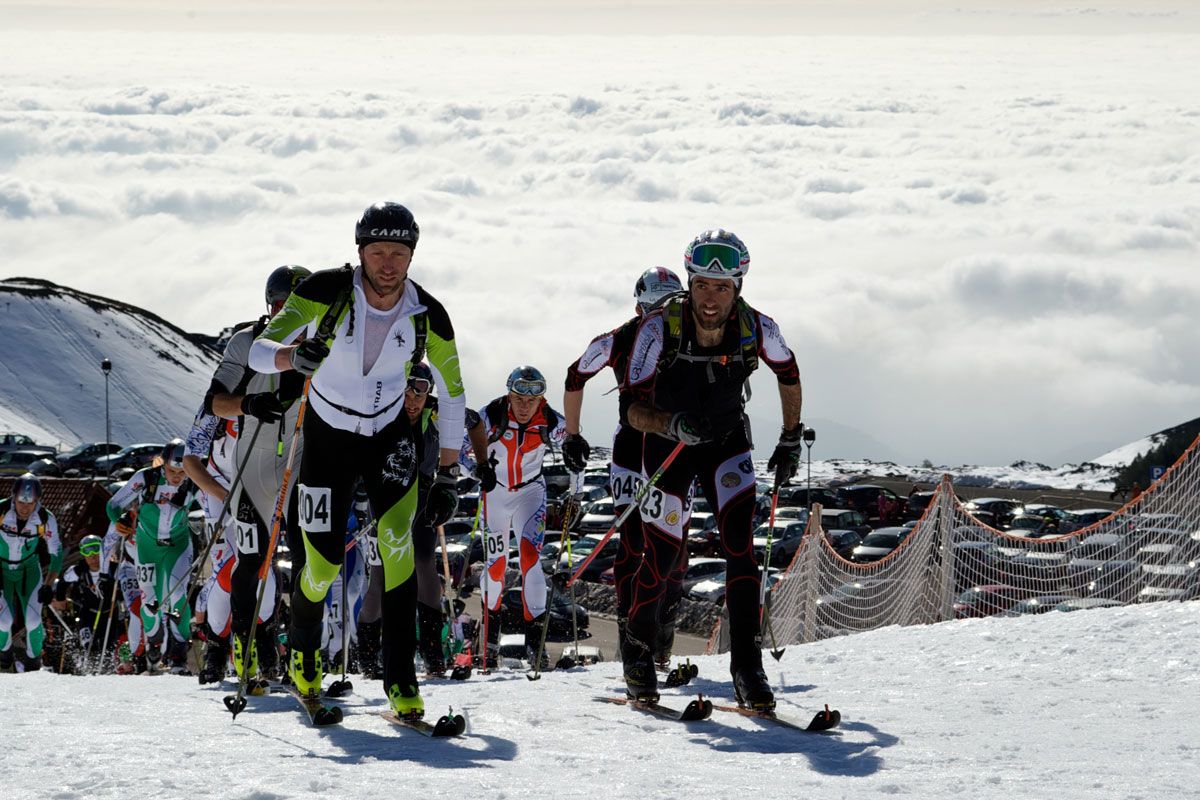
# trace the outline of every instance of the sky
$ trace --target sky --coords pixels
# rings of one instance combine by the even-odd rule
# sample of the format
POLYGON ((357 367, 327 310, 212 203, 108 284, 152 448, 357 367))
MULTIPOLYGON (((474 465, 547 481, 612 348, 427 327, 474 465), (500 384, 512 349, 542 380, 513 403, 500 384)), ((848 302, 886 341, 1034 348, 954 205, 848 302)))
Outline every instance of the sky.
MULTIPOLYGON (((722 226, 741 235, 752 253, 746 300, 778 321, 801 366, 807 420, 819 433, 813 456, 984 464, 1079 461, 1198 415, 1197 274, 1200 46, 1194 10, 1182 3, 1093 3, 1054 10, 1035 3, 956 4, 754 5, 732 22, 722 6, 593 4, 581 11, 592 27, 531 2, 517 3, 495 25, 479 6, 416 4, 400 20, 393 4, 292 4, 210 3, 181 18, 150 3, 27 5, 0 1, 0 276, 40 277, 142 306, 189 330, 211 332, 261 313, 264 277, 280 263, 327 267, 355 259, 352 226, 366 204, 389 198, 412 207, 423 232, 410 275, 447 305, 458 333, 469 400, 476 406, 499 394, 512 367, 532 362, 556 385, 591 338, 632 315, 632 286, 643 269, 659 264, 681 270, 683 248, 702 230, 722 226)), ((583 429, 596 444, 609 438, 616 412, 610 376, 589 385, 583 429)), ((763 370, 750 408, 760 455, 768 454, 780 420, 775 390, 763 370)))
MULTIPOLYGON (((619 662, 545 673, 532 682, 519 670, 422 685, 428 717, 453 709, 470 717, 469 736, 437 741, 395 728, 378 716, 385 706, 381 685, 352 676, 355 692, 343 702, 344 723, 328 730, 307 727, 294 700, 283 693, 253 698, 234 722, 220 701, 235 684, 197 685, 195 678, 176 676, 69 676, 42 671, 0 678, 5 721, 6 784, 12 797, 54 797, 63 800, 123 800, 132 796, 213 800, 432 797, 553 797, 573 800, 667 798, 790 797, 1018 800, 1121 798, 1172 800, 1195 797, 1200 760, 1197 735, 1200 602, 1148 604, 1007 619, 992 618, 883 629, 786 648, 780 661, 763 657, 781 712, 807 721, 827 703, 842 713, 840 728, 825 734, 796 733, 770 723, 716 710, 708 721, 680 724, 593 699, 620 695, 619 662), (147 770, 148 752, 161 767, 147 770)), ((721 704, 732 704, 727 655, 694 658, 700 677, 685 689, 665 690, 663 702, 681 707, 695 690, 721 704)))

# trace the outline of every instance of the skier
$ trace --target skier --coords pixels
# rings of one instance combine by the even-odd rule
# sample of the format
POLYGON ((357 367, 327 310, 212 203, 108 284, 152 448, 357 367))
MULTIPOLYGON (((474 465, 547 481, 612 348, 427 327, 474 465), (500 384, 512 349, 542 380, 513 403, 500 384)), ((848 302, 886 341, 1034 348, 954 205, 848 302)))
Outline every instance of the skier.
POLYGON ((4 586, 0 600, 0 655, 0 671, 6 671, 14 667, 19 671, 40 669, 45 633, 42 621, 43 604, 51 600, 53 583, 61 570, 62 552, 56 517, 41 504, 42 486, 36 475, 26 472, 14 481, 11 497, 0 499, 0 585, 4 586), (12 647, 18 619, 22 620, 25 636, 25 658, 18 658, 12 647), (48 559, 43 572, 43 549, 48 559))
MULTIPOLYGON (((97 636, 102 637, 111 623, 110 618, 115 609, 111 607, 115 577, 101 568, 102 540, 99 536, 85 535, 80 541, 78 550, 82 558, 64 571, 55 584, 51 605, 71 624, 81 651, 76 657, 99 651, 103 643, 93 641, 97 636)), ((109 653, 100 653, 100 663, 106 663, 109 653)), ((110 647, 117 643, 114 637, 109 640, 110 647)))
MULTIPOLYGON (((262 373, 293 370, 311 377, 304 431, 306 445, 299 469, 299 506, 306 562, 292 583, 290 675, 302 697, 317 698, 324 670, 319 653, 323 602, 343 560, 345 524, 355 482, 362 476, 374 513, 384 574, 383 620, 384 684, 393 711, 400 717, 420 717, 424 712, 414 665, 416 600, 412 531, 418 496, 421 438, 402 408, 411 367, 427 355, 441 398, 438 426, 441 442, 457 444, 463 438, 464 397, 452 324, 442 304, 407 276, 420 231, 410 211, 400 204, 385 202, 366 208, 355 229, 360 266, 318 272, 299 286, 253 344, 249 365, 262 373), (285 344, 300 333, 304 336, 297 344, 285 344)), ((440 450, 440 465, 428 500, 432 524, 442 524, 456 509, 457 448, 440 450)))
POLYGON ((730 619, 731 669, 737 701, 756 710, 771 710, 775 700, 762 667, 758 567, 753 553, 752 520, 756 484, 742 387, 761 360, 777 376, 784 428, 768 465, 779 484, 796 474, 801 448, 801 389, 796 361, 774 321, 749 306, 740 294, 750 261, 747 248, 736 235, 720 229, 698 235, 686 249, 684 263, 689 279, 688 293, 669 298, 662 307, 642 317, 628 367, 627 390, 620 398, 630 425, 644 433, 642 470, 653 475, 680 443, 682 448, 640 505, 646 552, 634 580, 623 661, 627 691, 633 699, 656 700, 657 686, 652 654, 660 608, 667 590, 666 576, 676 567, 685 548, 687 495, 695 478, 716 513, 727 564, 727 604, 730 619))
POLYGON ((187 438, 183 463, 186 474, 199 487, 201 504, 205 519, 206 536, 210 542, 211 572, 195 601, 194 624, 202 631, 207 627, 204 664, 197 677, 201 684, 218 681, 225 676, 230 652, 228 623, 234 548, 229 538, 235 527, 233 515, 226 512, 223 521, 221 515, 236 468, 234 457, 237 434, 237 422, 222 419, 208 412, 202 407, 198 412, 187 438), (215 613, 209 614, 210 606, 215 613))
MULTIPOLYGON (((278 591, 274 564, 267 571, 267 584, 253 642, 247 642, 258 597, 259 578, 282 485, 287 460, 286 443, 291 440, 296 424, 303 378, 294 372, 280 374, 255 369, 249 364, 251 345, 280 311, 295 288, 312 274, 307 268, 287 265, 272 270, 265 285, 266 316, 234 332, 214 373, 205 401, 205 411, 229 420, 239 420, 236 452, 229 460, 227 478, 231 480, 239 464, 246 463, 229 508, 234 519, 234 562, 230 579, 230 602, 232 618, 232 654, 237 675, 241 678, 249 647, 249 674, 245 680, 255 683, 251 690, 259 692, 264 681, 275 675, 278 665, 274 613, 278 591)), ((284 518, 294 570, 303 564, 304 549, 298 540, 293 481, 287 490, 284 518)), ((303 436, 297 442, 296 464, 303 456, 303 436)))
POLYGON ((165 643, 168 659, 173 667, 182 668, 186 662, 187 644, 191 635, 191 610, 188 603, 186 578, 192 566, 193 547, 188 519, 189 507, 197 499, 198 491, 182 468, 186 444, 178 438, 167 443, 155 465, 137 471, 107 504, 108 514, 122 536, 136 535, 136 572, 142 594, 141 615, 147 644, 146 657, 152 669, 162 661, 165 643), (173 620, 164 627, 162 620, 164 613, 173 620), (136 530, 131 510, 137 506, 136 530))
MULTIPOLYGON (((673 271, 660 266, 645 270, 635 285, 635 316, 617 328, 594 338, 581 357, 568 368, 563 404, 567 436, 562 447, 564 462, 572 472, 583 472, 590 454, 590 446, 581 434, 580 421, 585 383, 608 366, 616 376, 619 390, 623 392, 629 358, 641 317, 668 296, 683 291, 682 283, 673 271)), ((642 485, 641 465, 643 433, 631 427, 623 417, 618 423, 613 439, 610 469, 610 491, 613 498, 614 512, 619 518, 642 485)), ((618 649, 623 651, 633 576, 641 563, 643 552, 641 521, 637 514, 630 514, 621 526, 618 555, 614 563, 614 573, 617 604, 618 649)), ((680 567, 672 570, 667 578, 672 584, 667 602, 662 603, 663 619, 659 627, 654 649, 654 661, 660 669, 668 669, 675 628, 675 615, 682 592, 683 561, 680 567)))
MULTIPOLYGON (((113 571, 119 585, 124 611, 124 648, 118 648, 118 663, 116 670, 118 674, 128 674, 134 672, 144 672, 146 668, 144 631, 141 615, 141 589, 137 579, 136 560, 137 551, 136 541, 119 533, 116 523, 110 522, 102 546, 102 563, 106 564, 106 570, 113 571)), ((113 630, 109 636, 119 641, 122 635, 113 630)), ((105 633, 100 633, 102 642, 105 633)))
POLYGON ((541 372, 528 365, 513 369, 507 380, 507 394, 493 400, 478 412, 467 412, 467 426, 475 458, 475 476, 479 481, 483 507, 485 564, 481 584, 487 624, 486 663, 492 663, 500 632, 500 612, 508 559, 510 530, 519 537, 519 565, 522 578, 522 598, 526 650, 532 664, 546 656, 538 652, 541 642, 542 615, 546 613, 547 588, 540 558, 545 529, 546 505, 546 483, 541 470, 547 450, 564 442, 565 422, 545 401, 546 382, 541 372))

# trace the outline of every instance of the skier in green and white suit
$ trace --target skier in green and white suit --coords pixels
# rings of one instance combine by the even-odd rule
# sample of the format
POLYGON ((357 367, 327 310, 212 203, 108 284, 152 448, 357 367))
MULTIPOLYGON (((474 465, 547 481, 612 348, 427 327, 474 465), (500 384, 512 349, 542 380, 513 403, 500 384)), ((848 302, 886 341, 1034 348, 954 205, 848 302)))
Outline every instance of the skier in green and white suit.
POLYGON ((6 669, 13 663, 15 654, 11 651, 13 626, 17 613, 22 614, 26 633, 26 661, 19 668, 39 669, 45 635, 42 620, 42 605, 51 599, 53 582, 61 571, 62 553, 56 518, 40 504, 42 489, 39 479, 31 473, 24 473, 14 482, 12 498, 0 499, 0 584, 4 585, 0 599, 0 669, 6 669), (49 560, 44 579, 38 546, 44 540, 49 560))
POLYGON ((300 284, 250 349, 249 366, 262 374, 293 369, 312 378, 303 428, 305 447, 299 471, 299 513, 307 561, 293 583, 290 674, 301 695, 318 696, 323 672, 319 652, 325 598, 344 559, 346 525, 356 480, 361 475, 377 520, 378 544, 384 572, 383 619, 384 683, 392 709, 400 716, 417 717, 424 713, 414 668, 416 597, 412 527, 418 503, 419 470, 425 447, 419 428, 410 422, 403 403, 412 365, 426 357, 439 393, 440 464, 427 500, 431 525, 447 521, 456 509, 457 446, 464 436, 465 401, 452 325, 444 306, 407 275, 420 230, 408 209, 393 202, 368 207, 356 227, 359 267, 318 272, 300 284))
POLYGON ((189 508, 196 499, 198 490, 184 472, 183 463, 185 443, 175 438, 164 447, 161 466, 154 466, 138 471, 108 503, 107 510, 118 531, 126 536, 133 534, 132 517, 136 512, 137 579, 142 591, 141 616, 147 643, 147 659, 151 666, 162 659, 165 632, 161 619, 164 611, 172 618, 171 628, 174 635, 173 661, 179 663, 184 660, 191 631, 191 610, 187 601, 188 582, 185 578, 192 565, 192 544, 188 518, 189 508))

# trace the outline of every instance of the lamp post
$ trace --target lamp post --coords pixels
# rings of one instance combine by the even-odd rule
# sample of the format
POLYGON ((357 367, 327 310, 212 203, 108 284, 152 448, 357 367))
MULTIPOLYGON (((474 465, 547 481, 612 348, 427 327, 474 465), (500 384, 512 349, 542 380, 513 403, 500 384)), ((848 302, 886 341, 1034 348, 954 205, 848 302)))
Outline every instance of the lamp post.
POLYGON ((807 449, 807 477, 806 500, 807 505, 811 509, 812 505, 811 494, 811 450, 816 437, 814 429, 806 426, 803 433, 803 440, 807 449))
MULTIPOLYGON (((104 453, 105 457, 109 455, 109 445, 111 441, 111 433, 109 403, 109 377, 112 367, 111 361, 107 358, 101 360, 101 367, 105 380, 105 432, 104 453)), ((93 461, 93 477, 95 474, 95 467, 96 461, 93 461)))

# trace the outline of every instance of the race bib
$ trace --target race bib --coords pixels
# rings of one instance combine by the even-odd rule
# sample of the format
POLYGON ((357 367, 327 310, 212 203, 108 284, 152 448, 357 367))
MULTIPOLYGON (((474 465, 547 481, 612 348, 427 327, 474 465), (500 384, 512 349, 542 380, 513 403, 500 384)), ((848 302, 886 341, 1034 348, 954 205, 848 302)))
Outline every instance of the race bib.
POLYGON ((326 487, 311 487, 301 484, 299 488, 299 507, 301 524, 306 533, 323 533, 331 531, 331 490, 326 487))
POLYGON ((376 536, 367 536, 364 541, 365 557, 366 563, 371 566, 382 566, 382 561, 379 552, 378 541, 376 536))
POLYGON ((619 507, 628 505, 633 502, 643 483, 641 476, 634 472, 626 471, 615 476, 611 483, 614 506, 619 507))
POLYGON ((260 552, 260 540, 259 531, 257 525, 253 523, 244 523, 240 521, 236 523, 236 537, 237 549, 239 553, 248 554, 256 554, 260 552))
POLYGON ((140 563, 136 565, 137 582, 141 585, 153 584, 155 577, 155 563, 140 563))

